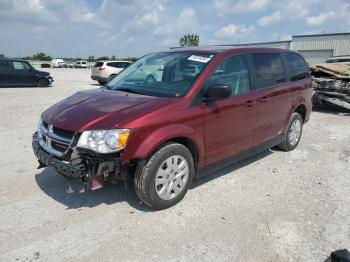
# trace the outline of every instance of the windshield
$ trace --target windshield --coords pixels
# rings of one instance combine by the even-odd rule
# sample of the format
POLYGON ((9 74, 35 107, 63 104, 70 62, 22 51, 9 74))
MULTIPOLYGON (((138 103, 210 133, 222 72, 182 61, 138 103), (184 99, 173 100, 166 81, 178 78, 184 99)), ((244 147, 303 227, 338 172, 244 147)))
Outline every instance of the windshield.
POLYGON ((215 55, 211 53, 187 52, 167 52, 163 53, 157 53, 146 55, 120 73, 105 85, 108 89, 125 91, 153 96, 166 97, 180 97, 184 96, 210 61, 215 55))

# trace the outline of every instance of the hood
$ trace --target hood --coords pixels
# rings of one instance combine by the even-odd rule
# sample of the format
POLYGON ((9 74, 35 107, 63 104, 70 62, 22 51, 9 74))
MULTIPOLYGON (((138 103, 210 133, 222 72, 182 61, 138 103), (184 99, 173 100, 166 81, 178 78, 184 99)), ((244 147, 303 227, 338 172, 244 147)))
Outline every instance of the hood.
POLYGON ((166 98, 151 97, 142 95, 110 90, 98 89, 79 92, 69 97, 54 105, 45 111, 42 116, 45 121, 60 128, 68 130, 81 132, 85 130, 110 129, 135 118, 153 111, 169 103, 170 99, 166 98))
POLYGON ((47 76, 51 74, 48 72, 37 70, 36 69, 36 73, 41 76, 47 76))

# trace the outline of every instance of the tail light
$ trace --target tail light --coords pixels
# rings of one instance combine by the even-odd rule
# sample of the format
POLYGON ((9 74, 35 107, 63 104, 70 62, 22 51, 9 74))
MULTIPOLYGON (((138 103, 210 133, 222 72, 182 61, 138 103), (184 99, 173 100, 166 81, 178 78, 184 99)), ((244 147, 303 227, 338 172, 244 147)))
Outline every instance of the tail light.
POLYGON ((105 69, 106 68, 100 67, 98 67, 98 70, 101 71, 105 69))

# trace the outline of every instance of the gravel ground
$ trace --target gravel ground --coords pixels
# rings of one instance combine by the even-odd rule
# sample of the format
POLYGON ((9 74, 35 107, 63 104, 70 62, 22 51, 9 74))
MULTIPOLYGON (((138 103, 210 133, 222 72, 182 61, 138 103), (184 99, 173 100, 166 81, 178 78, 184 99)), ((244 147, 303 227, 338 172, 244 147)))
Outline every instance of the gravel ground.
POLYGON ((40 113, 54 103, 79 90, 99 87, 89 77, 89 70, 65 69, 49 69, 56 80, 52 88, 0 88, 0 164, 0 261, 58 261, 67 260, 100 261, 104 260, 113 261, 324 261, 331 251, 350 247, 350 114, 338 112, 313 112, 310 121, 305 127, 302 139, 297 149, 288 153, 272 150, 220 171, 195 183, 182 202, 170 209, 158 212, 154 212, 138 202, 132 189, 125 190, 122 185, 110 185, 100 191, 80 193, 80 184, 67 181, 50 168, 37 170, 37 162, 31 150, 31 135, 36 128, 40 113))

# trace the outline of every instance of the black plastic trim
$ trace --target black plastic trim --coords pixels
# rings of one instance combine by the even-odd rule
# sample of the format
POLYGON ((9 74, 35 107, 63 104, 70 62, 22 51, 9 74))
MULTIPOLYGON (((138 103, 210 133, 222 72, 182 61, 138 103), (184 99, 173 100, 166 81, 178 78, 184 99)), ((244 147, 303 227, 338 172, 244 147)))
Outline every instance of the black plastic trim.
POLYGON ((201 167, 197 170, 196 180, 204 176, 208 175, 225 167, 241 161, 247 158, 251 157, 269 149, 283 142, 284 137, 284 133, 260 145, 253 147, 253 148, 242 151, 232 156, 214 163, 201 167))

